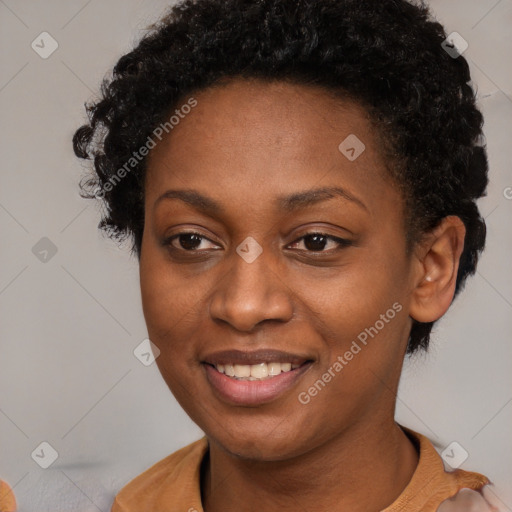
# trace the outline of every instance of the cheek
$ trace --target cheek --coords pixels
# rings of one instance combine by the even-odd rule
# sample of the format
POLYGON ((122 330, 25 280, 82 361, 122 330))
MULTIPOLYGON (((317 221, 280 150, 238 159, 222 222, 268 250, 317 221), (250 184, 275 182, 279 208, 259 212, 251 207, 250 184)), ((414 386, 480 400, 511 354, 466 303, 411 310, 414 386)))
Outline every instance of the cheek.
POLYGON ((181 345, 185 345, 184 340, 188 339, 184 331, 194 317, 199 300, 196 289, 177 277, 156 250, 149 249, 142 251, 140 263, 140 281, 142 305, 149 336, 153 343, 157 345, 161 352, 162 359, 168 359, 169 353, 184 349, 181 345))
POLYGON ((407 290, 407 263, 398 243, 394 248, 375 250, 354 251, 354 255, 344 269, 338 269, 331 277, 320 282, 317 278, 304 281, 302 296, 305 304, 309 304, 308 321, 315 325, 314 329, 321 334, 324 347, 318 371, 307 380, 307 385, 313 387, 320 377, 320 381, 315 387, 322 390, 322 398, 315 398, 318 408, 333 401, 356 407, 358 403, 368 403, 382 389, 392 388, 391 384, 399 373, 407 340, 405 335, 409 324, 406 305, 407 290), (323 391, 322 382, 326 383, 327 392, 323 391))
POLYGON ((339 295, 316 321, 320 321, 324 324, 319 328, 323 335, 324 349, 318 368, 304 382, 298 398, 308 416, 303 418, 306 423, 314 416, 324 425, 331 425, 334 430, 340 425, 345 425, 369 411, 391 410, 394 399, 393 389, 399 376, 406 342, 403 337, 404 326, 407 322, 407 316, 403 307, 399 302, 384 298, 377 294, 369 296, 364 300, 351 294, 345 296, 339 295))
POLYGON ((143 261, 141 257, 140 271, 142 304, 148 333, 150 340, 159 348, 160 353, 156 360, 156 364, 165 382, 177 400, 185 410, 189 410, 193 397, 191 393, 194 381, 194 374, 191 370, 197 363, 194 358, 191 330, 196 323, 194 319, 196 315, 194 297, 190 295, 190 283, 187 288, 178 280, 169 273, 169 267, 158 263, 158 259, 147 258, 143 261))
MULTIPOLYGON (((402 303, 407 293, 407 270, 401 256, 397 254, 375 256, 379 252, 362 251, 354 251, 342 267, 332 269, 324 274, 297 271, 294 275, 289 275, 290 283, 301 283, 300 288, 293 290, 307 308, 305 321, 313 324, 319 333, 323 333, 326 339, 341 348, 360 333, 377 322, 381 315, 385 315, 384 320, 395 320, 396 308, 392 309, 395 302, 402 303)), ((397 323, 389 321, 385 323, 387 332, 391 323, 397 323)))

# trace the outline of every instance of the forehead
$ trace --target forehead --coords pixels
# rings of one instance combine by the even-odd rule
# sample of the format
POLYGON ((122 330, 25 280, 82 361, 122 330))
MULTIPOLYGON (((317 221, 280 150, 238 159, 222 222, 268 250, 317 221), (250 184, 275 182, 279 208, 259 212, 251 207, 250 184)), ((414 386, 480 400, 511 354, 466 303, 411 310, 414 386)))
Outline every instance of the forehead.
MULTIPOLYGON (((353 100, 334 97, 330 91, 319 87, 276 81, 268 83, 255 79, 249 80, 233 79, 223 84, 194 93, 197 104, 188 114, 182 116, 168 134, 152 154, 157 156, 162 150, 179 149, 195 152, 209 146, 211 151, 218 147, 219 140, 223 139, 225 146, 231 145, 233 150, 240 148, 250 150, 273 147, 287 148, 292 146, 295 152, 307 156, 316 146, 339 142, 348 129, 358 133, 360 139, 368 140, 374 136, 368 114, 364 108, 353 100)), ((180 102, 174 107, 180 110, 180 102)), ((181 103, 187 103, 184 97, 181 103)))
POLYGON ((281 195, 308 187, 341 186, 357 195, 363 194, 371 202, 382 196, 382 187, 390 187, 389 179, 374 130, 365 109, 356 102, 335 97, 323 88, 287 83, 236 79, 218 87, 209 88, 192 94, 197 103, 189 113, 181 115, 179 121, 162 139, 148 157, 146 188, 148 201, 156 201, 156 195, 166 188, 196 188, 221 198, 243 194, 246 203, 251 201, 262 202, 274 194, 281 195), (360 154, 353 160, 346 157, 354 155, 343 151, 353 148, 360 154))

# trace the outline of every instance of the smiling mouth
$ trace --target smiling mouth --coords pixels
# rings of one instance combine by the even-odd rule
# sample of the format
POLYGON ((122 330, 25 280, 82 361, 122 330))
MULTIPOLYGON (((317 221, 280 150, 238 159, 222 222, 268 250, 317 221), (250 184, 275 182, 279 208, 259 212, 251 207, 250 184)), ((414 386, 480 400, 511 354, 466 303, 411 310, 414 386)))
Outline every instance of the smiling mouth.
POLYGON ((214 392, 221 401, 230 405, 251 407, 258 406, 274 401, 297 385, 298 381, 309 371, 314 361, 309 359, 292 363, 288 362, 260 362, 252 365, 207 362, 203 362, 206 372, 206 377, 214 392))
POLYGON ((307 360, 302 364, 297 364, 289 362, 282 363, 278 362, 261 363, 252 365, 232 364, 221 364, 211 365, 219 372, 235 380, 255 381, 268 380, 290 371, 294 370, 311 361, 307 360))

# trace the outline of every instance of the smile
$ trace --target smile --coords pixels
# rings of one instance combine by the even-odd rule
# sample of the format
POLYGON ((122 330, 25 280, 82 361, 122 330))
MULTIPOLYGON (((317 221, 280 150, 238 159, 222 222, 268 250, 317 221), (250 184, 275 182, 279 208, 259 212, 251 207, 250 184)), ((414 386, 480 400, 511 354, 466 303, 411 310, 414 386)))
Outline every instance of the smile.
POLYGON ((219 400, 229 405, 252 407, 265 404, 273 401, 291 391, 306 372, 311 368, 313 361, 307 361, 302 364, 293 363, 262 363, 251 365, 229 364, 214 365, 205 363, 206 378, 213 392, 219 400))
POLYGON ((250 365, 234 364, 222 364, 214 365, 217 371, 230 377, 237 380, 246 380, 250 381, 271 379, 285 372, 288 372, 302 366, 298 364, 273 362, 250 365))

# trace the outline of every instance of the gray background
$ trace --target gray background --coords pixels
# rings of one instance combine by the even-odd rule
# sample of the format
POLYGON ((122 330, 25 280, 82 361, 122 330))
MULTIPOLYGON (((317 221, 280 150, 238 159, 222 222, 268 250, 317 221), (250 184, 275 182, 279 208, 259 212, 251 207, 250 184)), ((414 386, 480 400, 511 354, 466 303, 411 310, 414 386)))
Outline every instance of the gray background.
MULTIPOLYGON (((154 365, 145 367, 132 352, 147 335, 141 310, 137 260, 96 231, 100 213, 95 203, 79 198, 76 186, 83 169, 71 150, 71 135, 84 119, 83 101, 93 98, 99 82, 121 54, 131 48, 147 25, 158 18, 169 3, 162 0, 63 1, 0 0, 0 89, 1 129, 0 220, 1 232, 0 297, 0 477, 14 487, 20 511, 107 511, 120 487, 156 461, 203 435, 176 403, 154 365), (41 469, 30 455, 44 441, 50 443, 60 456, 48 469, 41 469), (45 60, 30 47, 43 30, 49 32, 60 47, 45 60), (45 256, 36 245, 45 236, 58 250, 45 256)), ((466 52, 484 115, 491 173, 488 196, 479 203, 488 224, 488 244, 477 273, 437 327, 430 352, 406 363, 397 403, 397 420, 431 437, 440 451, 455 440, 470 454, 461 468, 483 472, 496 483, 496 491, 508 510, 512 510, 512 378, 510 370, 512 357, 512 275, 510 267, 512 198, 512 147, 510 140, 512 113, 511 46, 512 0, 431 1, 431 5, 448 32, 457 31, 470 43, 466 52)))

